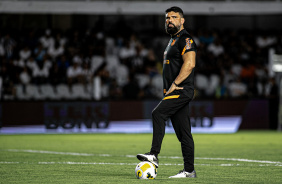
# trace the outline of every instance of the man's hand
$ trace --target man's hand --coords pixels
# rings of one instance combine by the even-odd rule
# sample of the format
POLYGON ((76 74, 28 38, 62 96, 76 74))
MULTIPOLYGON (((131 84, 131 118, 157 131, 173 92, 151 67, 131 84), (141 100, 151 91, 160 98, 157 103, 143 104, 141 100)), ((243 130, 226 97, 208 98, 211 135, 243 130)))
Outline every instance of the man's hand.
POLYGON ((179 87, 174 84, 173 82, 171 86, 169 89, 166 93, 165 96, 171 93, 175 90, 179 90, 183 89, 183 87, 179 87))

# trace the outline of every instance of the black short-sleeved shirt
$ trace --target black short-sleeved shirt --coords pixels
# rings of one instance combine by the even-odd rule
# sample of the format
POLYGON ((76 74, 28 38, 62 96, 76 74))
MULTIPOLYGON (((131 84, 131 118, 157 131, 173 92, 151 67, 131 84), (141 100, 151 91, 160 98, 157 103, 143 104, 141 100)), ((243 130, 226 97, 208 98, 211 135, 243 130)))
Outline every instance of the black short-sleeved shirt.
MULTIPOLYGON (((188 32, 184 29, 177 34, 171 37, 167 47, 166 48, 164 53, 163 70, 163 75, 164 93, 166 93, 169 89, 171 85, 176 78, 179 74, 183 63, 182 55, 190 51, 197 51, 197 47, 193 39, 188 32)), ((184 87, 184 91, 188 96, 193 95, 194 91, 194 68, 191 73, 184 81, 179 84, 177 86, 184 87)))

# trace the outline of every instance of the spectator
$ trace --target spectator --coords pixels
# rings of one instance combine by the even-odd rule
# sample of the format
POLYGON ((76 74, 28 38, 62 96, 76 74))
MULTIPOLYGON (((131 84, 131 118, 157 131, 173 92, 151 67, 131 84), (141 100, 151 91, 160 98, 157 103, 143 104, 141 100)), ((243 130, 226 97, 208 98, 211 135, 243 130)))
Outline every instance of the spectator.
POLYGON ((60 57, 60 59, 56 62, 54 62, 54 63, 50 69, 49 82, 50 80, 51 84, 56 85, 62 83, 67 83, 67 70, 70 65, 68 61, 67 60, 65 55, 64 55, 60 57))
POLYGON ((20 77, 20 82, 25 85, 29 84, 31 82, 31 78, 29 72, 28 74, 28 70, 27 67, 24 67, 22 72, 20 74, 19 79, 20 77))
POLYGON ((77 54, 79 50, 82 46, 81 35, 80 37, 79 30, 78 32, 77 30, 73 32, 72 35, 69 40, 68 45, 68 52, 69 52, 71 56, 73 56, 77 54))
POLYGON ((228 87, 229 93, 231 97, 243 97, 247 95, 247 88, 246 84, 242 83, 240 78, 239 77, 235 80, 237 81, 234 81, 230 82, 228 87))
POLYGON ((110 84, 109 89, 109 98, 113 100, 117 100, 122 98, 122 96, 123 96, 121 87, 119 86, 116 79, 113 79, 110 84))
POLYGON ((145 71, 143 70, 144 64, 144 59, 142 55, 141 54, 142 48, 140 47, 136 47, 136 55, 132 56, 131 65, 130 63, 132 73, 133 72, 142 73, 145 71))
POLYGON ((249 84, 250 81, 254 79, 253 78, 255 77, 255 66, 253 64, 249 63, 245 63, 241 71, 240 78, 241 76, 242 81, 248 84, 249 84))
POLYGON ((130 48, 130 44, 127 40, 125 47, 122 47, 120 50, 119 56, 123 64, 127 65, 127 67, 131 68, 131 62, 130 62, 133 57, 136 56, 136 52, 135 48, 131 47, 130 48))
POLYGON ((69 67, 68 66, 67 72, 67 76, 68 84, 81 83, 82 81, 82 70, 81 66, 76 62, 72 62, 74 63, 69 67))
POLYGON ((67 71, 70 66, 70 62, 69 62, 67 57, 65 56, 67 55, 62 55, 57 61, 58 71, 60 73, 59 77, 60 77, 59 81, 65 83, 67 83, 67 71))
POLYGON ((258 97, 258 93, 257 82, 256 78, 254 78, 250 80, 247 86, 248 90, 247 89, 248 93, 248 97, 252 98, 254 97, 258 97))
POLYGON ((138 85, 137 81, 135 81, 134 75, 130 74, 132 75, 129 75, 128 81, 129 81, 123 88, 123 95, 124 99, 128 99, 133 100, 139 99, 143 96, 141 91, 138 85))
POLYGON ((73 58, 73 62, 77 63, 79 66, 82 66, 83 61, 83 57, 80 55, 75 55, 73 58))
POLYGON ((212 35, 208 30, 200 30, 199 33, 199 38, 200 42, 206 44, 204 45, 208 45, 214 42, 214 38, 215 39, 212 35))
POLYGON ((54 63, 54 64, 50 70, 49 80, 51 84, 55 86, 56 85, 57 85, 61 83, 65 83, 65 81, 63 80, 65 77, 65 72, 63 75, 62 71, 61 73, 58 65, 58 63, 54 63))
POLYGON ((217 57, 222 54, 224 53, 224 48, 218 39, 216 39, 214 43, 209 44, 209 47, 208 45, 207 50, 213 54, 213 55, 217 57))
POLYGON ((14 50, 17 44, 15 40, 11 37, 9 33, 7 33, 4 38, 3 43, 4 48, 5 52, 7 58, 11 58, 13 56, 14 52, 14 50))
POLYGON ((262 79, 267 77, 269 75, 268 72, 267 66, 265 65, 261 62, 257 62, 255 65, 255 74, 258 79, 262 79))
POLYGON ((3 84, 3 98, 6 99, 13 99, 13 98, 15 95, 15 89, 13 80, 11 74, 12 74, 11 71, 11 67, 10 70, 8 64, 5 63, 5 60, 4 62, 0 69, 0 73, 2 78, 3 84))
POLYGON ((35 68, 34 69, 32 74, 33 78, 33 82, 36 84, 44 84, 48 82, 49 77, 49 73, 50 65, 48 60, 43 61, 45 62, 38 62, 35 68))
POLYGON ((118 55, 118 49, 115 44, 115 40, 113 38, 109 37, 107 37, 105 41, 106 46, 105 50, 106 52, 106 56, 109 56, 118 55))
POLYGON ((264 33, 263 34, 257 37, 256 43, 259 48, 264 48, 272 45, 276 43, 277 41, 275 37, 271 37, 266 35, 268 34, 264 33))
POLYGON ((64 47, 63 45, 58 42, 60 41, 56 41, 54 45, 55 46, 50 46, 48 50, 48 53, 52 58, 54 61, 58 56, 62 56, 60 55, 64 54, 64 47))
POLYGON ((148 52, 147 56, 144 60, 144 66, 145 72, 143 72, 147 74, 151 77, 154 77, 156 74, 161 73, 162 73, 161 68, 162 68, 161 63, 157 61, 154 51, 151 48, 148 52))
POLYGON ((59 31, 56 35, 54 43, 56 44, 56 42, 60 44, 58 45, 64 47, 65 46, 67 42, 67 38, 66 38, 63 36, 62 35, 59 31))
POLYGON ((4 37, 3 39, 0 31, 0 58, 4 56, 5 55, 4 42, 4 37))
POLYGON ((267 95, 268 97, 273 98, 277 98, 279 94, 279 88, 274 77, 273 77, 269 79, 269 83, 270 89, 268 94, 267 95))
POLYGON ((39 44, 34 50, 35 59, 38 61, 42 61, 46 53, 46 51, 44 47, 43 48, 42 44, 39 44))
POLYGON ((16 59, 15 57, 14 61, 14 65, 18 67, 19 68, 24 68, 26 66, 25 61, 21 59, 16 59))
POLYGON ((22 50, 21 49, 19 53, 20 57, 21 60, 26 60, 30 57, 32 52, 31 51, 29 47, 27 46, 25 46, 22 50))
POLYGON ((54 39, 51 35, 51 31, 50 29, 46 29, 45 32, 45 33, 39 40, 41 44, 44 49, 48 50, 49 48, 54 46, 54 39))
POLYGON ((222 78, 220 78, 220 83, 216 88, 215 94, 216 98, 222 98, 227 97, 228 94, 226 85, 225 86, 224 82, 222 78))
POLYGON ((28 70, 32 73, 33 73, 37 66, 37 64, 33 57, 30 57, 27 61, 26 65, 28 70))
POLYGON ((94 74, 94 78, 98 79, 100 82, 100 86, 98 87, 102 88, 99 90, 101 90, 101 94, 102 98, 108 98, 110 94, 110 88, 111 80, 109 72, 106 68, 107 68, 107 67, 106 63, 103 63, 96 71, 94 74))
POLYGON ((130 41, 130 48, 135 48, 139 46, 140 44, 139 40, 137 38, 136 34, 132 33, 134 34, 131 34, 130 39, 129 43, 130 41))
POLYGON ((234 62, 231 67, 231 69, 232 73, 236 75, 238 78, 241 74, 242 68, 242 66, 240 62, 234 62))
POLYGON ((82 67, 82 82, 85 84, 87 84, 91 82, 92 81, 93 73, 91 70, 90 65, 89 63, 83 62, 82 67))
MULTIPOLYGON (((50 30, 46 30, 44 35, 38 38, 36 30, 28 30, 26 35, 24 30, 17 35, 19 39, 12 37, 11 31, 4 35, 0 35, 0 57, 1 63, 0 70, 7 72, 1 73, 2 80, 8 88, 7 93, 13 94, 13 85, 17 83, 27 84, 31 82, 38 84, 49 82, 55 85, 61 83, 71 83, 82 82, 85 84, 93 84, 93 76, 98 77, 102 84, 101 88, 104 98, 109 96, 114 99, 120 99, 123 95, 123 87, 135 80, 129 78, 129 73, 138 73, 138 76, 142 75, 146 78, 146 85, 139 86, 140 94, 138 98, 142 97, 149 99, 156 95, 152 91, 157 85, 161 79, 160 72, 162 65, 158 58, 163 58, 163 49, 166 47, 167 39, 161 36, 153 39, 155 40, 145 39, 145 44, 133 32, 128 29, 126 34, 120 32, 115 35, 108 36, 106 32, 88 29, 87 31, 81 30, 67 31, 66 37, 62 36, 65 33, 58 31, 54 39, 50 30), (154 49, 147 49, 143 44, 151 45, 154 49)), ((200 74, 207 78, 208 83, 205 87, 212 86, 211 93, 199 93, 199 95, 212 97, 215 91, 218 97, 227 96, 231 97, 244 96, 254 97, 258 96, 263 97, 270 97, 275 90, 275 84, 268 80, 268 49, 274 45, 277 54, 282 54, 282 38, 278 33, 273 37, 267 32, 258 34, 250 31, 230 31, 220 37, 222 42, 218 40, 218 33, 205 30, 198 31, 198 43, 199 51, 197 54, 197 74, 200 74), (220 77, 220 82, 215 82, 219 80, 211 80, 212 76, 220 77), (245 93, 245 87, 247 88, 248 93, 245 93), (214 81, 213 86, 210 81, 214 81), (239 76, 240 80, 236 81, 239 76)), ((139 35, 145 38, 144 35, 139 35)))

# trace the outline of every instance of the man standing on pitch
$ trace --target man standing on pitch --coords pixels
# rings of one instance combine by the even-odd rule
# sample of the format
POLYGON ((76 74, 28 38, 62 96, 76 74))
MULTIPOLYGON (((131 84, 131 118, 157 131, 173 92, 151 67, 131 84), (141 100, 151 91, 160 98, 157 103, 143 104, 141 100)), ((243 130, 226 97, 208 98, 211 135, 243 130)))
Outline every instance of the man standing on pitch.
POLYGON ((165 132, 165 122, 170 118, 174 129, 178 139, 181 143, 181 146, 184 163, 184 169, 177 174, 169 178, 192 178, 196 177, 196 173, 194 169, 194 143, 191 131, 191 127, 189 115, 189 102, 193 99, 194 93, 194 71, 197 47, 193 39, 185 29, 183 25, 185 21, 182 9, 178 7, 172 7, 166 10, 166 32, 172 36, 164 52, 163 69, 164 98, 162 100, 152 112, 153 128, 153 137, 151 149, 149 153, 142 154, 138 154, 137 157, 140 161, 150 161, 158 168, 158 155, 160 152, 163 139, 165 132))

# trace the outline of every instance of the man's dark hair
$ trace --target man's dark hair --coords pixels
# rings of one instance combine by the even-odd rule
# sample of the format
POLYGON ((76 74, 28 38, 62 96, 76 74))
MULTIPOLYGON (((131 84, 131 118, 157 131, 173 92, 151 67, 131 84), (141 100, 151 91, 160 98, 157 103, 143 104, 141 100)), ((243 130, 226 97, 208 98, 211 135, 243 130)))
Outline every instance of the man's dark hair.
POLYGON ((175 12, 179 13, 182 18, 183 18, 183 16, 184 14, 182 9, 176 6, 172 6, 174 7, 168 8, 165 12, 167 13, 172 11, 175 12))

